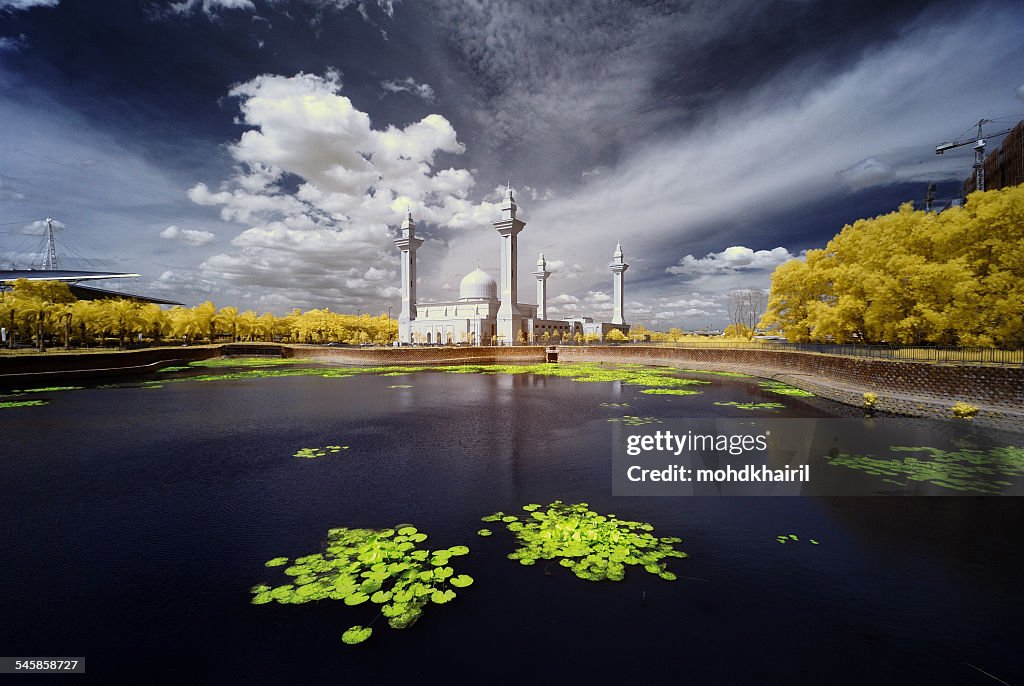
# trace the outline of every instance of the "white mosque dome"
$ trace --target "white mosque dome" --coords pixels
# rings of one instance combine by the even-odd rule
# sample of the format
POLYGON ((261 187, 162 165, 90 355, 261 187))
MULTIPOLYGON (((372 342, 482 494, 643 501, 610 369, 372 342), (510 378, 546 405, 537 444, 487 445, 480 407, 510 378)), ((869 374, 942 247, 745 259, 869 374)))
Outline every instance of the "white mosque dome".
POLYGON ((459 292, 459 300, 497 300, 497 284, 495 279, 481 269, 477 268, 465 276, 460 283, 459 292))

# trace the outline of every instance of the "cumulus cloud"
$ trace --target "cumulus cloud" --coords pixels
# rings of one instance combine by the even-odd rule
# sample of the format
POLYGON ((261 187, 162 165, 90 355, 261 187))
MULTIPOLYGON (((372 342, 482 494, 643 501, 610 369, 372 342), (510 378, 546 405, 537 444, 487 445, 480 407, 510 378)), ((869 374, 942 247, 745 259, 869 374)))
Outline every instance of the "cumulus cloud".
POLYGON ((742 270, 770 270, 795 257, 786 248, 778 247, 771 250, 753 250, 744 246, 732 246, 719 253, 709 253, 706 257, 696 258, 692 255, 686 255, 677 264, 666 269, 667 272, 678 275, 697 274, 709 274, 742 270))
POLYGON ((12 12, 22 10, 26 10, 37 7, 55 7, 59 5, 60 0, 0 0, 0 12, 12 12))
POLYGON ((202 230, 182 229, 175 225, 170 225, 160 231, 159 236, 164 239, 180 241, 185 244, 193 246, 201 246, 210 244, 216 240, 216 236, 211 232, 202 230))
POLYGON ((22 193, 11 188, 9 184, 2 179, 0 179, 0 200, 11 202, 12 201, 19 201, 24 200, 26 196, 22 193))
POLYGON ((660 303, 660 306, 666 308, 699 308, 703 307, 710 308, 716 307, 717 303, 711 300, 703 299, 696 297, 697 298, 683 299, 660 303))
POLYGON ((546 268, 553 276, 549 278, 566 279, 578 279, 585 275, 586 272, 581 265, 577 263, 569 264, 563 260, 546 260, 546 268))
POLYGON ((416 96, 431 104, 435 102, 435 94, 433 89, 429 84, 423 83, 417 83, 412 77, 408 77, 400 80, 389 80, 381 82, 381 86, 385 93, 401 93, 405 92, 416 96))
POLYGON ((183 1, 170 4, 168 8, 169 12, 185 15, 200 10, 208 16, 212 16, 222 10, 240 10, 255 11, 255 6, 251 0, 183 0, 183 1))
POLYGON ((27 37, 23 34, 16 36, 0 36, 0 52, 16 52, 21 50, 28 46, 28 42, 27 37))
POLYGON ((248 227, 231 241, 232 250, 207 259, 200 267, 205 275, 219 275, 235 285, 297 289, 297 274, 308 293, 299 294, 304 302, 316 299, 377 298, 396 291, 398 258, 388 226, 397 225, 411 206, 417 221, 459 229, 494 219, 495 205, 473 202, 467 197, 475 182, 470 170, 438 167, 435 162, 438 154, 461 155, 465 149, 451 124, 441 115, 431 114, 404 127, 388 125, 375 129, 368 116, 343 95, 339 74, 330 72, 323 76, 300 74, 293 76, 263 75, 231 89, 230 95, 239 100, 240 122, 249 128, 228 148, 239 168, 215 189, 198 182, 188 192, 195 204, 220 208, 221 219, 243 223, 248 227))
MULTIPOLYGON (((223 10, 233 10, 256 11, 256 6, 252 0, 183 0, 170 4, 166 10, 157 14, 165 16, 176 15, 188 15, 201 11, 209 17, 213 17, 223 10)), ((393 17, 397 0, 316 0, 297 0, 315 8, 318 12, 329 11, 340 11, 353 7, 365 18, 368 18, 368 8, 373 4, 389 17, 393 17)), ((49 3, 56 4, 60 0, 0 0, 0 3, 6 2, 49 3)), ((267 5, 272 7, 281 3, 277 0, 268 0, 267 5)), ((4 5, 0 4, 0 10, 4 5)))
POLYGON ((851 190, 855 191, 889 182, 896 176, 892 167, 874 157, 871 157, 860 161, 837 173, 840 178, 851 190))

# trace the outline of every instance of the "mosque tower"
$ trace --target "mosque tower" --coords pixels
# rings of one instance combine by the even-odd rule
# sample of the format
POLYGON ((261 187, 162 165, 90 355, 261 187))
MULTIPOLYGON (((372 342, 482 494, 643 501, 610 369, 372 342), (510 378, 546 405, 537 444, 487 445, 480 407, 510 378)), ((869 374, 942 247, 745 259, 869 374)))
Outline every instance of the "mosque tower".
POLYGON ((613 274, 613 284, 614 288, 613 301, 614 309, 611 323, 615 325, 621 325, 625 324, 623 313, 624 307, 623 275, 630 265, 624 262, 621 244, 618 242, 613 256, 613 261, 608 265, 613 274))
POLYGON ((413 343, 410 323, 415 320, 417 315, 416 296, 416 250, 423 244, 423 239, 415 237, 415 225, 409 208, 406 217, 401 226, 400 236, 394 240, 395 245, 401 250, 402 292, 402 308, 399 317, 399 330, 398 339, 401 344, 413 343))
POLYGON ((499 338, 503 345, 513 345, 517 342, 521 327, 522 316, 518 308, 517 295, 517 236, 526 224, 516 217, 517 209, 509 182, 501 208, 501 220, 494 222, 494 227, 502 238, 501 247, 500 302, 497 314, 497 330, 499 338))
POLYGON ((537 280, 537 311, 536 318, 540 320, 547 320, 546 299, 546 281, 550 274, 546 269, 546 261, 542 252, 536 264, 537 269, 533 273, 537 280))

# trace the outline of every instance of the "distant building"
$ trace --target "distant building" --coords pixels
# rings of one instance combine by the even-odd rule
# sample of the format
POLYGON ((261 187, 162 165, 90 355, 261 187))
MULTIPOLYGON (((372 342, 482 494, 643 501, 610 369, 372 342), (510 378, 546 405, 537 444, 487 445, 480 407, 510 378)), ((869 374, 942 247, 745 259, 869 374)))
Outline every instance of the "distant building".
POLYGON ((525 342, 542 342, 546 333, 550 342, 559 342, 565 336, 596 334, 601 338, 615 328, 628 335, 629 327, 624 318, 623 274, 629 267, 624 261, 621 245, 617 245, 609 267, 613 274, 613 322, 594 322, 592 318, 548 319, 546 282, 549 276, 544 255, 540 255, 534 273, 537 289, 537 305, 518 302, 518 266, 517 237, 526 225, 517 215, 517 206, 509 186, 501 208, 502 217, 493 224, 501 239, 501 288, 493 277, 478 268, 467 274, 460 283, 458 301, 418 303, 416 296, 416 252, 424 240, 415 236, 415 225, 410 211, 402 224, 399 237, 394 241, 402 254, 402 307, 399 319, 399 340, 401 344, 490 344, 513 345, 525 342))
MULTIPOLYGON (((987 155, 983 163, 984 169, 984 184, 986 190, 993 190, 1018 185, 1024 183, 1024 121, 1021 121, 1007 134, 999 148, 987 155)), ((963 187, 964 197, 977 189, 975 176, 973 172, 964 182, 963 187)))

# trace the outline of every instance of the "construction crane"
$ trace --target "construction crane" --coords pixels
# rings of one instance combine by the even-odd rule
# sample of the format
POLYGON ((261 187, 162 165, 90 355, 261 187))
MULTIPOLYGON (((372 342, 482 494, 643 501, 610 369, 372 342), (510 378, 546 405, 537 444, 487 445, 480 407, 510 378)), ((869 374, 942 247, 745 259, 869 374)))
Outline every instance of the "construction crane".
MULTIPOLYGON (((938 156, 949 150, 974 143, 975 159, 974 167, 976 180, 976 190, 985 191, 984 163, 984 153, 986 141, 982 133, 982 128, 984 124, 994 123, 994 120, 982 118, 977 123, 977 133, 974 138, 963 141, 946 142, 936 147, 935 151, 938 156)), ((990 138, 1005 135, 1014 129, 1011 128, 1001 132, 989 135, 990 138)))

